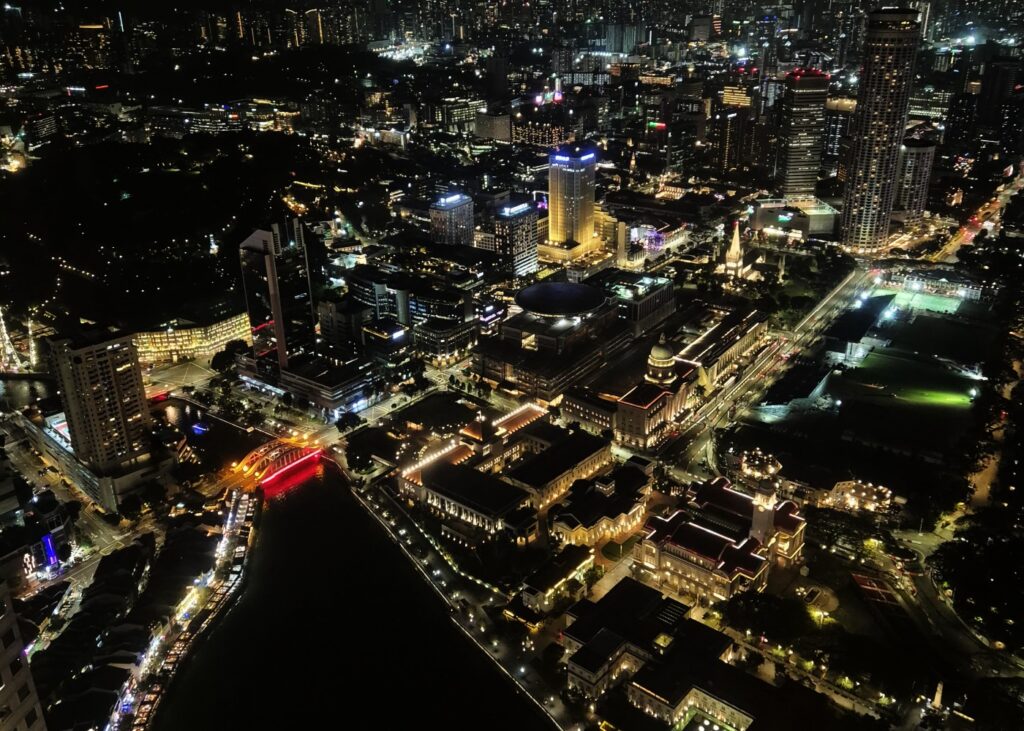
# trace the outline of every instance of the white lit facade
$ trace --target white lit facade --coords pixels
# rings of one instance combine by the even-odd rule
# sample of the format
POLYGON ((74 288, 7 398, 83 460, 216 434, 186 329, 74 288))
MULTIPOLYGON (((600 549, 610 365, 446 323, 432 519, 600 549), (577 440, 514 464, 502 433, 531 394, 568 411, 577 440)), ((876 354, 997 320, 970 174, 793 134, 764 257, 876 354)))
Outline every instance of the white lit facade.
POLYGON ((920 28, 917 10, 885 8, 872 12, 868 17, 857 103, 851 127, 852 142, 848 160, 846 188, 840 230, 842 244, 854 253, 866 254, 878 251, 885 243, 894 202, 900 149, 907 117, 917 48, 920 42, 920 28))

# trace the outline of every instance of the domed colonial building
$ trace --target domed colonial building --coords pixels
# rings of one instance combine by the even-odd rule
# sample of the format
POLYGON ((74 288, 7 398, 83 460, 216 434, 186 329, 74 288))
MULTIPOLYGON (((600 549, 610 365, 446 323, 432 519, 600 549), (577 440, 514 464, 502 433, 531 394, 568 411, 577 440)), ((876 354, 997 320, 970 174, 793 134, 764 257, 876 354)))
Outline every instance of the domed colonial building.
POLYGON ((652 348, 648 357, 645 380, 650 383, 667 386, 677 381, 677 369, 676 354, 663 332, 652 348))

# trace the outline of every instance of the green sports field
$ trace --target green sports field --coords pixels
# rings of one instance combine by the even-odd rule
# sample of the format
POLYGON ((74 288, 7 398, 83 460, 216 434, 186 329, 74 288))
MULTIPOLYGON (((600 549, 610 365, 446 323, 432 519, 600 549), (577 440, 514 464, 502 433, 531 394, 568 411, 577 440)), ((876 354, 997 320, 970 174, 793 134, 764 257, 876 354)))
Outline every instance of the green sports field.
POLYGON ((860 367, 831 377, 827 391, 832 397, 842 401, 841 413, 847 427, 858 433, 867 433, 898 446, 913 448, 925 446, 939 450, 956 440, 958 434, 967 425, 975 382, 950 371, 931 357, 882 348, 868 355, 860 367))
POLYGON ((951 314, 956 313, 963 301, 955 297, 950 297, 918 292, 902 291, 880 288, 873 291, 873 296, 890 295, 896 295, 894 305, 902 310, 914 310, 945 314, 951 314))

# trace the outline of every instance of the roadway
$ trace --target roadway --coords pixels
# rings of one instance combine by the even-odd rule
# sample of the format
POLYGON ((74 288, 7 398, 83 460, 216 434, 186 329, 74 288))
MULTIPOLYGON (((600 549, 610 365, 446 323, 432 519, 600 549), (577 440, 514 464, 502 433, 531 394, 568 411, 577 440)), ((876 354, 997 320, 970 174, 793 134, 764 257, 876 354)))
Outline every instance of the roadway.
POLYGON ((966 624, 940 593, 931 577, 924 568, 926 558, 943 543, 953 537, 950 525, 936 527, 935 532, 905 531, 893 532, 899 541, 919 555, 921 568, 910 577, 915 591, 911 596, 901 584, 897 584, 903 599, 909 604, 918 609, 935 637, 941 637, 943 646, 949 648, 958 656, 967 658, 971 669, 977 675, 983 675, 1024 676, 1024 667, 1018 658, 1006 652, 993 649, 966 624))
MULTIPOLYGON (((46 579, 28 579, 18 593, 22 596, 31 596, 60 582, 67 581, 79 593, 90 584, 97 565, 103 557, 130 544, 139 536, 147 532, 160 532, 150 516, 129 525, 124 522, 114 525, 102 518, 89 498, 64 482, 57 467, 36 456, 26 442, 20 438, 17 428, 8 423, 3 430, 10 438, 6 451, 12 467, 32 486, 34 494, 46 489, 50 489, 61 503, 76 501, 82 505, 75 527, 76 544, 69 562, 60 573, 46 579)), ((71 605, 68 611, 74 611, 78 605, 71 605)))
POLYGON ((717 473, 712 439, 714 430, 734 419, 737 410, 751 403, 766 391, 789 365, 791 357, 812 343, 849 304, 859 291, 868 283, 870 274, 866 269, 856 269, 846 277, 804 317, 791 331, 774 333, 757 357, 734 383, 712 394, 711 398, 684 421, 679 432, 659 449, 658 456, 671 456, 677 444, 687 445, 677 452, 676 467, 672 468, 675 478, 687 481, 706 478, 717 473), (706 463, 709 474, 694 466, 698 463, 706 463))
POLYGON ((944 246, 929 258, 933 262, 954 263, 957 259, 956 254, 962 245, 971 243, 980 230, 989 222, 997 223, 1003 209, 1012 197, 1024 188, 1024 171, 1013 180, 1013 181, 980 207, 964 226, 960 227, 944 246))

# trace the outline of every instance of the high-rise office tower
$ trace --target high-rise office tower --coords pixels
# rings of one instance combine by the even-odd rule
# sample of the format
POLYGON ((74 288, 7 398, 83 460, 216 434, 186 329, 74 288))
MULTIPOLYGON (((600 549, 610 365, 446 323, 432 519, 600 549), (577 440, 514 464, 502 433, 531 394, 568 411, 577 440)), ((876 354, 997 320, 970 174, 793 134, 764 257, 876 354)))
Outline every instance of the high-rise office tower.
POLYGON ((522 203, 511 207, 505 207, 498 211, 495 223, 494 238, 494 248, 515 276, 523 276, 537 272, 538 263, 537 250, 538 239, 537 234, 537 211, 532 203, 522 203))
POLYGON ((930 140, 906 138, 901 147, 898 174, 898 189, 895 204, 896 208, 906 212, 908 221, 919 220, 927 207, 929 184, 936 151, 936 143, 930 140))
POLYGON ((323 45, 326 41, 327 34, 325 30, 324 17, 324 12, 316 8, 312 8, 304 11, 304 19, 305 31, 304 35, 305 44, 310 45, 323 45))
POLYGON ((817 183, 825 137, 825 121, 829 79, 823 72, 813 69, 797 69, 786 75, 782 104, 777 175, 777 184, 782 197, 813 197, 817 183))
POLYGON ((774 93, 775 81, 779 66, 779 57, 778 50, 780 26, 780 19, 774 15, 765 15, 755 20, 754 35, 750 42, 752 46, 749 51, 756 65, 758 77, 759 98, 757 106, 757 112, 762 115, 770 109, 774 100, 774 93))
POLYGON ((474 211, 472 198, 462 193, 453 193, 440 198, 431 205, 430 210, 431 234, 433 242, 441 244, 470 246, 473 244, 474 230, 474 211))
POLYGON ((895 185, 900 146, 904 133, 917 48, 920 40, 920 29, 917 11, 901 8, 883 8, 870 13, 868 17, 856 110, 852 121, 850 154, 840 231, 842 244, 858 253, 872 253, 885 244, 896 189, 895 185))
POLYGON ((1000 147, 1003 153, 1011 158, 1024 154, 1024 86, 1019 86, 1003 102, 1001 109, 1001 120, 999 132, 1000 147))
POLYGON ((944 144, 953 148, 961 148, 967 146, 972 140, 977 139, 974 128, 977 116, 978 95, 965 92, 960 92, 952 95, 949 104, 945 127, 944 144))
POLYGON ((76 458, 99 475, 111 475, 123 472, 145 461, 149 456, 151 418, 149 413, 137 351, 129 335, 111 338, 107 331, 53 341, 50 346, 54 373, 58 381, 69 431, 70 443, 76 458))
POLYGON ((282 368, 287 366, 289 356, 311 346, 315 336, 315 315, 314 294, 317 280, 318 242, 307 236, 303 225, 296 218, 291 228, 273 223, 271 231, 257 230, 239 245, 244 293, 253 339, 253 352, 258 357, 276 351, 277 365, 282 368))
POLYGON ((596 155, 594 151, 575 146, 566 146, 551 153, 549 160, 549 242, 559 244, 571 241, 588 246, 594 233, 595 182, 596 174, 596 155))
POLYGON ((0 728, 21 731, 45 731, 46 727, 27 659, 24 654, 24 645, 10 593, 5 581, 0 581, 0 665, 3 683, 0 687, 0 728))
POLYGON ((848 138, 851 120, 856 107, 856 99, 844 97, 834 97, 827 99, 825 107, 825 134, 822 158, 823 162, 823 167, 829 175, 836 173, 837 166, 840 160, 840 151, 843 146, 843 140, 848 138))
POLYGON ((1018 85, 1023 74, 1021 61, 1017 58, 995 58, 985 62, 981 82, 981 89, 978 101, 979 119, 993 129, 998 128, 1001 121, 1002 104, 1013 92, 1018 85))
POLYGON ((708 122, 708 137, 713 147, 714 163, 719 170, 726 172, 737 169, 747 163, 751 159, 754 124, 750 109, 746 107, 723 106, 711 116, 708 122))
POLYGON ((489 102, 506 105, 509 93, 508 87, 509 61, 509 53, 507 44, 498 44, 486 62, 486 77, 487 97, 489 102))

